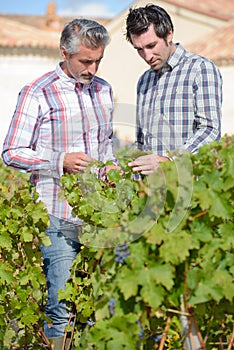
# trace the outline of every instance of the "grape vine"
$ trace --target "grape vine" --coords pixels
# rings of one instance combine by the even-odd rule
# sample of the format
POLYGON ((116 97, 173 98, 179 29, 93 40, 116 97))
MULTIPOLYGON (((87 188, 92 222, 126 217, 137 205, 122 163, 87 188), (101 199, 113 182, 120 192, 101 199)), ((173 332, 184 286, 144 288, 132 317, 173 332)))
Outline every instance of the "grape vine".
POLYGON ((42 349, 46 344, 44 343, 41 330, 44 317, 43 308, 45 300, 45 281, 42 269, 42 261, 39 249, 39 244, 49 244, 48 240, 44 232, 48 224, 48 216, 43 204, 37 201, 37 195, 30 186, 28 180, 28 176, 5 167, 0 163, 0 176, 1 180, 0 191, 0 201, 1 205, 0 218, 0 330, 0 348, 5 350, 12 349, 26 349, 31 347, 36 343, 42 349))
MULTIPOLYGON (((222 140, 202 147, 196 155, 178 155, 175 161, 162 164, 155 173, 147 177, 133 174, 127 163, 143 153, 137 150, 123 149, 117 155, 122 172, 114 168, 104 175, 104 169, 111 164, 95 163, 83 174, 73 175, 66 174, 61 180, 63 190, 60 194, 66 197, 73 209, 73 214, 84 221, 83 231, 80 237, 82 248, 74 262, 66 289, 59 292, 59 297, 76 309, 76 322, 73 337, 74 349, 111 350, 194 349, 198 341, 201 349, 214 350, 232 350, 234 339, 233 325, 234 271, 234 227, 233 223, 234 205, 234 136, 226 136, 222 140)), ((1 163, 0 172, 1 179, 0 192, 1 211, 0 221, 0 348, 13 350, 35 348, 50 349, 42 331, 46 293, 39 244, 50 244, 44 233, 49 221, 46 210, 29 184, 27 176, 6 168, 1 163)))
MULTIPOLYGON (((85 349, 183 349, 195 349, 195 343, 202 349, 231 349, 233 342, 234 257, 233 253, 234 239, 233 213, 234 195, 234 138, 226 135, 221 142, 203 146, 197 155, 187 155, 177 156, 177 161, 165 163, 151 176, 135 179, 129 168, 123 166, 124 177, 118 170, 111 171, 104 182, 93 173, 85 174, 81 177, 67 175, 62 181, 65 195, 74 209, 74 215, 81 217, 84 222, 83 249, 74 263, 73 272, 66 291, 60 293, 60 297, 72 301, 76 307, 78 319, 82 322, 91 316, 96 320, 92 327, 81 327, 77 324, 74 339, 75 347, 85 349), (84 279, 76 275, 79 270, 86 271, 87 275, 84 279), (178 221, 175 215, 181 216, 178 221)), ((126 165, 130 158, 125 150, 117 156, 126 165)))

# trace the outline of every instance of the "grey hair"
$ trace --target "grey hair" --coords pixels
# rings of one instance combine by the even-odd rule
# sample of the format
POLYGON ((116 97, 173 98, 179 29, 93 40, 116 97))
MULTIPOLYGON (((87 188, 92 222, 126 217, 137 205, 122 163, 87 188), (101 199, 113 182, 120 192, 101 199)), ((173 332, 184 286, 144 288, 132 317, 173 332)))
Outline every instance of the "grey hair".
POLYGON ((104 26, 95 21, 86 19, 74 19, 65 26, 61 34, 60 43, 60 50, 63 46, 67 53, 71 55, 75 53, 79 52, 80 44, 85 46, 93 49, 98 48, 102 46, 106 47, 110 41, 110 37, 108 32, 104 26))

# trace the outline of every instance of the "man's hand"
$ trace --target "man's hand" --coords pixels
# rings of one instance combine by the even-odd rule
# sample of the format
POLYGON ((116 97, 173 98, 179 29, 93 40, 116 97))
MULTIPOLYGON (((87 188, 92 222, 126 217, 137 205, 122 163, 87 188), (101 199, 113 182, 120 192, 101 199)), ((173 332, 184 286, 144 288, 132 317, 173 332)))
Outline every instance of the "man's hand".
POLYGON ((92 158, 88 155, 83 152, 74 152, 70 153, 66 153, 64 159, 63 168, 64 166, 64 172, 71 173, 82 173, 91 161, 92 161, 96 160, 92 158))
POLYGON ((154 172, 158 167, 160 162, 163 162, 171 160, 168 157, 160 156, 154 154, 150 154, 148 155, 140 156, 133 161, 127 164, 132 167, 134 167, 131 169, 135 172, 139 172, 145 175, 148 175, 154 172))

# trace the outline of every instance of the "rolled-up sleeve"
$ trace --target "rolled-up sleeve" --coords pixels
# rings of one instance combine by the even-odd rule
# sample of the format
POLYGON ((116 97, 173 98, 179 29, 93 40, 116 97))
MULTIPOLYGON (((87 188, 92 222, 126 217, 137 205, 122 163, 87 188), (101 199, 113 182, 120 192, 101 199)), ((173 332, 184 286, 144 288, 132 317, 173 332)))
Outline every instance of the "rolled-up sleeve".
POLYGON ((30 86, 25 86, 19 94, 16 108, 3 145, 2 158, 5 164, 18 170, 21 170, 27 172, 35 172, 39 171, 53 177, 59 177, 63 170, 63 162, 64 154, 65 153, 51 150, 49 143, 46 148, 39 144, 38 145, 38 140, 41 136, 40 124, 42 115, 40 103, 36 94, 30 86))
POLYGON ((200 146, 220 139, 221 135, 222 102, 222 77, 218 68, 210 61, 203 61, 200 65, 196 75, 194 87, 194 108, 195 112, 194 121, 194 132, 192 136, 188 138, 185 144, 181 148, 181 150, 186 150, 195 154, 200 146))

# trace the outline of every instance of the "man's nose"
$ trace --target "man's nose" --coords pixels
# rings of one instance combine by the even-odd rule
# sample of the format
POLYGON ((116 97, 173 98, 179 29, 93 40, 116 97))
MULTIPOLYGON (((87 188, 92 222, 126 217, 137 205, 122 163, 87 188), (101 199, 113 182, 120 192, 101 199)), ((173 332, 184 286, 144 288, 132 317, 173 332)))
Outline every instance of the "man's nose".
POLYGON ((89 65, 88 69, 89 73, 93 75, 95 75, 97 71, 98 67, 98 63, 97 62, 93 62, 89 65))
POLYGON ((152 50, 148 49, 144 49, 144 57, 145 61, 150 62, 152 58, 152 50))

